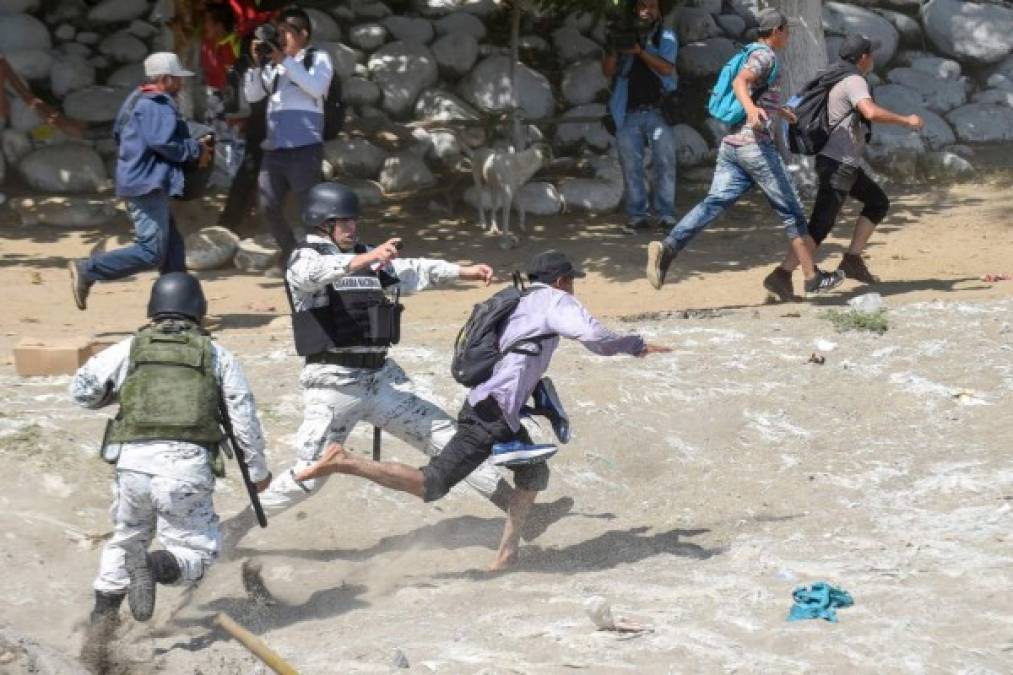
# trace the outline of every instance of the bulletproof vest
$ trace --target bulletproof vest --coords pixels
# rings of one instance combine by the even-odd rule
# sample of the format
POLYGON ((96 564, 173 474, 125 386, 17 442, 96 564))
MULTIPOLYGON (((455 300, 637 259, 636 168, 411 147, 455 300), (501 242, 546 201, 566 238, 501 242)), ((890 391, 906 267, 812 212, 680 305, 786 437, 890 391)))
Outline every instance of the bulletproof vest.
MULTIPOLYGON (((302 356, 314 355, 333 348, 356 347, 386 347, 398 343, 400 336, 400 322, 403 306, 387 297, 385 289, 398 284, 398 278, 382 269, 375 271, 368 267, 345 276, 327 287, 327 305, 296 311, 293 304, 292 324, 297 353, 302 356)), ((311 248, 324 255, 332 254, 329 244, 302 243, 298 248, 311 248)), ((368 251, 365 245, 357 244, 352 252, 357 256, 368 251)))
POLYGON ((223 437, 220 414, 220 389, 214 373, 214 353, 211 339, 189 323, 169 321, 142 328, 135 336, 130 351, 128 372, 119 394, 120 406, 108 440, 119 443, 156 440, 184 441, 216 449, 223 437))

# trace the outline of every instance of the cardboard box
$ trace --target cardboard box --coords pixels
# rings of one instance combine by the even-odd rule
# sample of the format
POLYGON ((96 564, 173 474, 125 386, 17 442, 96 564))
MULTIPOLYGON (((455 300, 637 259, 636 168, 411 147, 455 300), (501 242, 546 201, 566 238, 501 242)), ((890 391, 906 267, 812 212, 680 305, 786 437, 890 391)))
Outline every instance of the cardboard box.
POLYGON ((110 345, 108 342, 100 342, 90 338, 81 337, 58 340, 43 340, 31 338, 24 338, 14 347, 14 363, 17 374, 22 377, 72 374, 92 356, 110 345))

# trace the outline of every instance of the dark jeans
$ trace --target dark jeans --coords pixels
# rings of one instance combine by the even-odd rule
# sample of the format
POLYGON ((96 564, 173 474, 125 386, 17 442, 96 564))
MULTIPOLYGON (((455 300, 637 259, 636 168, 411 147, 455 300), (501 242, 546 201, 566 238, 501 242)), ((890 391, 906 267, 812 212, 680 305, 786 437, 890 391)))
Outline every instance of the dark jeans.
POLYGON ((218 225, 237 230, 256 202, 257 184, 263 153, 261 145, 266 135, 266 100, 251 104, 251 114, 247 121, 244 134, 245 148, 245 156, 230 186, 225 204, 218 220, 218 225))
MULTIPOLYGON (((473 407, 466 402, 459 413, 456 433, 438 455, 432 458, 427 466, 421 467, 424 477, 424 501, 429 502, 437 500, 447 494, 452 487, 464 479, 490 456, 494 444, 519 439, 526 443, 532 443, 524 428, 515 433, 503 418, 501 410, 493 398, 487 398, 473 407)), ((515 486, 520 489, 542 492, 548 485, 549 467, 544 461, 533 464, 510 467, 515 473, 515 486)))
POLYGON ((125 247, 93 255, 84 265, 83 276, 87 281, 107 281, 123 278, 140 272, 158 268, 161 274, 178 271, 185 271, 185 257, 184 240, 176 228, 171 211, 171 199, 165 191, 157 190, 145 195, 126 198, 127 209, 135 227, 135 243, 125 247))
POLYGON ((322 145, 318 144, 296 148, 264 151, 258 181, 260 208, 267 225, 282 252, 281 262, 283 267, 287 266, 288 259, 297 242, 290 225, 285 221, 283 209, 286 196, 291 192, 296 194, 301 207, 304 196, 310 189, 321 181, 322 145))
POLYGON ((819 154, 816 159, 816 170, 819 182, 818 191, 809 224, 809 232, 818 246, 827 237, 834 225, 845 202, 849 196, 863 203, 861 215, 878 225, 884 218, 889 210, 890 202, 883 189, 859 167, 846 164, 819 154))

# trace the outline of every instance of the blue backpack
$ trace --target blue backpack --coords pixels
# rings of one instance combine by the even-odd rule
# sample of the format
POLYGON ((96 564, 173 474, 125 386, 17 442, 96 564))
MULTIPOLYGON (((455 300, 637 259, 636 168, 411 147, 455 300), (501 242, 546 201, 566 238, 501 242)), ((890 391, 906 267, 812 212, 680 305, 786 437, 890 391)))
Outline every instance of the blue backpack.
MULTIPOLYGON (((746 116, 745 110, 736 97, 733 88, 733 82, 752 53, 759 49, 770 49, 765 45, 758 43, 752 43, 744 48, 727 62, 721 71, 708 103, 708 110, 711 116, 728 125, 735 125, 743 121, 746 116)), ((755 101, 761 97, 777 78, 779 70, 779 64, 775 61, 767 82, 754 93, 751 98, 755 101)))

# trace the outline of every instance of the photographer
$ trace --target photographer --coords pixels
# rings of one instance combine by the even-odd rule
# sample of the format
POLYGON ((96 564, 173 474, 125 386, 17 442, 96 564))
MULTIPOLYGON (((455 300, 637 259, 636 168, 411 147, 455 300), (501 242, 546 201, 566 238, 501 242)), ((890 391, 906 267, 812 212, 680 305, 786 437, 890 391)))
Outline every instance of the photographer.
POLYGON ((668 229, 675 223, 674 212, 676 169, 676 144, 672 127, 677 83, 675 64, 678 48, 677 38, 672 30, 662 27, 659 0, 637 0, 634 17, 623 26, 612 28, 609 41, 609 51, 603 59, 602 69, 607 78, 614 78, 609 110, 614 126, 625 185, 625 204, 628 217, 627 231, 635 233, 648 227, 648 202, 644 168, 644 146, 650 144, 653 169, 652 189, 654 201, 654 214, 660 227, 668 229))
POLYGON ((281 261, 284 266, 297 242, 283 214, 284 199, 289 192, 294 192, 301 200, 309 189, 320 181, 324 118, 324 101, 334 72, 330 58, 325 51, 308 47, 311 31, 309 16, 301 9, 293 7, 283 10, 279 15, 277 25, 263 24, 257 28, 251 50, 254 66, 245 73, 244 92, 247 100, 253 103, 267 98, 267 136, 262 146, 264 150, 258 181, 259 202, 262 213, 281 251, 281 261))

